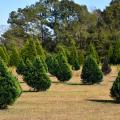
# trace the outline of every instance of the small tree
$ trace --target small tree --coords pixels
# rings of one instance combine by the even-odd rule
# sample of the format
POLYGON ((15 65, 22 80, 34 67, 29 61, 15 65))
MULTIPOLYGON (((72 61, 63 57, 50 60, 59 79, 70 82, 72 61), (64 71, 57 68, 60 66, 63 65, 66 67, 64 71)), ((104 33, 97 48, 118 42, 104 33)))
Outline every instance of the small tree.
POLYGON ((113 63, 113 58, 114 60, 113 55, 113 50, 112 46, 110 46, 108 52, 108 58, 110 63, 113 63))
POLYGON ((78 55, 78 60, 80 65, 83 65, 84 61, 84 56, 83 52, 80 52, 78 55))
POLYGON ((90 45, 89 44, 87 51, 87 55, 86 53, 87 56, 90 55, 95 59, 98 64, 99 62, 99 56, 93 44, 91 42, 90 45))
POLYGON ((7 108, 8 105, 12 105, 20 95, 22 91, 19 83, 17 79, 18 78, 16 78, 11 74, 12 73, 8 71, 8 69, 3 61, 0 59, 0 109, 4 109, 7 108))
POLYGON ((26 61, 28 59, 31 61, 35 60, 34 59, 37 55, 37 53, 34 41, 31 39, 27 40, 27 41, 24 46, 22 50, 21 51, 21 55, 24 61, 26 61))
POLYGON ((12 49, 10 57, 10 66, 18 66, 20 58, 19 54, 16 48, 17 47, 12 47, 12 49))
POLYGON ((87 56, 84 63, 81 76, 83 84, 84 83, 89 84, 93 84, 102 82, 103 76, 102 72, 99 68, 95 60, 92 56, 87 56))
POLYGON ((72 69, 75 70, 79 70, 80 69, 80 65, 79 61, 78 52, 75 46, 72 46, 70 51, 71 51, 69 59, 69 63, 72 65, 72 69))
POLYGON ((113 57, 112 55, 113 59, 113 64, 120 64, 120 40, 117 40, 115 44, 115 46, 113 52, 113 57))
POLYGON ((45 61, 46 58, 44 50, 42 47, 42 46, 38 40, 36 40, 35 43, 37 54, 37 55, 41 56, 45 61))
POLYGON ((102 71, 104 74, 105 75, 109 74, 111 71, 111 69, 109 65, 108 57, 105 57, 103 61, 102 70, 102 71))
POLYGON ((116 100, 116 102, 120 103, 120 71, 118 75, 118 76, 114 82, 112 87, 110 91, 111 97, 116 100))
POLYGON ((58 79, 59 80, 63 82, 66 81, 70 80, 70 79, 72 76, 72 72, 68 63, 63 54, 59 53, 56 58, 56 59, 58 62, 58 68, 55 69, 57 69, 57 73, 56 76, 58 79))
POLYGON ((51 85, 51 82, 49 78, 46 73, 46 71, 42 63, 42 61, 40 57, 36 57, 34 61, 33 60, 33 64, 26 65, 29 66, 26 68, 28 68, 26 72, 24 74, 24 80, 30 87, 34 88, 35 91, 44 91, 48 89, 51 85))
POLYGON ((8 61, 7 57, 2 47, 0 47, 0 57, 7 65, 8 61))
POLYGON ((23 73, 24 75, 25 69, 25 64, 23 60, 24 59, 20 59, 18 64, 17 67, 16 71, 17 73, 22 75, 23 73))
POLYGON ((47 55, 46 62, 48 69, 49 73, 55 76, 57 76, 58 69, 57 71, 58 67, 59 69, 58 61, 56 59, 54 55, 47 55))

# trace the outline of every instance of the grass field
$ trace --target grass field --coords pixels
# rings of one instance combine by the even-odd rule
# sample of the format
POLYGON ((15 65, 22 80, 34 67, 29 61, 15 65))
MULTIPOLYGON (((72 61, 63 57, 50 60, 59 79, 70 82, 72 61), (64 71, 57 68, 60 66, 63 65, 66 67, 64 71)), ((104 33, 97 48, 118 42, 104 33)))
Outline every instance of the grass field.
POLYGON ((115 104, 114 102, 109 95, 110 95, 109 91, 113 82, 115 79, 118 72, 117 67, 112 67, 112 73, 104 77, 104 82, 100 84, 96 85, 84 85, 80 84, 80 71, 74 72, 73 73, 73 77, 70 81, 70 82, 62 84, 57 81, 55 77, 51 77, 52 83, 52 85, 50 89, 46 92, 37 92, 39 93, 33 92, 29 92, 29 88, 26 84, 21 81, 21 77, 19 75, 19 79, 21 82, 22 87, 24 91, 22 95, 13 106, 10 106, 9 109, 4 110, 0 112, 0 120, 120 120, 120 106, 119 104, 115 104))

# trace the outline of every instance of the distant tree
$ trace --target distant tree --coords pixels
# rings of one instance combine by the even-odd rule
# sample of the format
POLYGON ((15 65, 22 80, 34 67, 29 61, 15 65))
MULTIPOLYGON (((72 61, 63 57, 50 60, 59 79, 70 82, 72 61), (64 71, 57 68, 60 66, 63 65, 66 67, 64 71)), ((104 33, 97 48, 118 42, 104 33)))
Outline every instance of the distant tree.
POLYGON ((10 56, 10 64, 9 62, 10 66, 18 66, 20 58, 17 48, 15 46, 13 47, 12 48, 10 56))
POLYGON ((90 55, 95 59, 98 64, 99 62, 99 56, 93 44, 91 42, 89 46, 88 45, 87 54, 85 55, 90 55))
POLYGON ((57 77, 59 81, 64 82, 70 80, 70 79, 72 76, 72 72, 68 63, 66 59, 62 53, 59 53, 56 57, 56 59, 58 62, 57 74, 56 77, 57 77))
POLYGON ((84 55, 83 52, 80 51, 78 55, 79 64, 82 65, 83 65, 84 61, 85 57, 84 59, 84 55))
POLYGON ((105 57, 103 61, 102 67, 102 71, 104 74, 105 75, 109 74, 111 72, 111 68, 109 64, 109 60, 108 57, 105 57))
POLYGON ((113 63, 113 58, 114 60, 113 55, 113 48, 114 47, 110 46, 108 52, 108 58, 110 63, 113 63))
POLYGON ((25 62, 28 58, 30 61, 31 61, 35 60, 34 59, 37 55, 36 47, 34 41, 31 39, 27 40, 27 41, 21 51, 21 56, 25 62))
POLYGON ((115 42, 115 46, 113 52, 113 57, 112 55, 113 59, 113 64, 120 64, 120 40, 118 40, 115 42))
POLYGON ((20 95, 22 92, 20 85, 16 77, 13 76, 6 66, 4 62, 0 59, 0 109, 4 109, 8 107, 8 105, 12 105, 20 95))
POLYGON ((75 70, 79 70, 80 69, 80 65, 79 61, 78 52, 77 48, 74 46, 73 45, 70 49, 69 63, 72 65, 72 69, 75 70))
POLYGON ((2 47, 0 47, 0 58, 3 59, 3 60, 7 65, 8 61, 7 57, 2 47))
POLYGON ((86 57, 83 67, 81 75, 82 81, 83 83, 88 84, 93 84, 102 82, 103 76, 102 72, 99 68, 98 64, 97 64, 95 59, 90 55, 86 57))
POLYGON ((42 47, 42 46, 38 40, 36 40, 35 43, 37 54, 38 55, 42 57, 44 60, 46 58, 44 50, 42 47))
POLYGON ((59 66, 58 62, 55 57, 54 55, 47 55, 46 62, 48 69, 49 73, 55 76, 57 76, 59 66))
POLYGON ((116 100, 116 102, 120 103, 120 72, 119 72, 117 77, 113 84, 113 85, 110 91, 111 97, 116 100))

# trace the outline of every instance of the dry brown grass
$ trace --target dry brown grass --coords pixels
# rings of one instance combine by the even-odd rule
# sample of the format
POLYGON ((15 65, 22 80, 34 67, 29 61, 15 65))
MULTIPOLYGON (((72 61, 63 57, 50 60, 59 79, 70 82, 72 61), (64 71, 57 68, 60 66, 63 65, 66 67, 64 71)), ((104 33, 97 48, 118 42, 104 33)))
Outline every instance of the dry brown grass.
MULTIPOLYGON (((25 83, 21 83, 22 87, 24 91, 22 95, 13 106, 11 106, 6 110, 0 111, 0 120, 120 120, 120 106, 119 104, 115 104, 109 95, 109 90, 117 74, 117 67, 112 67, 112 73, 104 77, 104 81, 102 84, 98 85, 80 85, 80 71, 74 72, 73 73, 73 78, 68 83, 62 84, 58 82, 57 82, 56 78, 52 77, 50 78, 53 82, 51 88, 46 92, 37 92, 39 93, 33 92, 28 92, 29 88, 25 83)), ((19 77, 20 82, 22 78, 19 75, 19 77)))

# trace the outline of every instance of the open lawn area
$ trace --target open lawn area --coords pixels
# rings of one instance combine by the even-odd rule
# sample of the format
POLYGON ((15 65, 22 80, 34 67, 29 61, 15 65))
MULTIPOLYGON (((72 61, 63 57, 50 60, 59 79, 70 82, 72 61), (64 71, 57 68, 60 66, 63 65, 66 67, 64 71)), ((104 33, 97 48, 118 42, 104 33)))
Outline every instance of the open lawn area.
POLYGON ((21 85, 24 91, 20 98, 18 99, 14 105, 9 107, 9 109, 3 110, 0 111, 0 120, 120 120, 120 105, 115 103, 114 102, 109 95, 110 95, 110 89, 112 85, 112 84, 116 77, 118 72, 117 67, 112 67, 112 72, 108 75, 104 77, 104 81, 100 84, 94 85, 84 85, 80 84, 80 71, 74 72, 73 71, 73 76, 71 80, 69 82, 65 83, 60 83, 53 77, 51 77, 52 83, 52 85, 50 89, 46 92, 30 92, 29 90, 30 88, 23 82, 22 81, 20 75, 19 78, 20 82, 21 80, 21 85))

